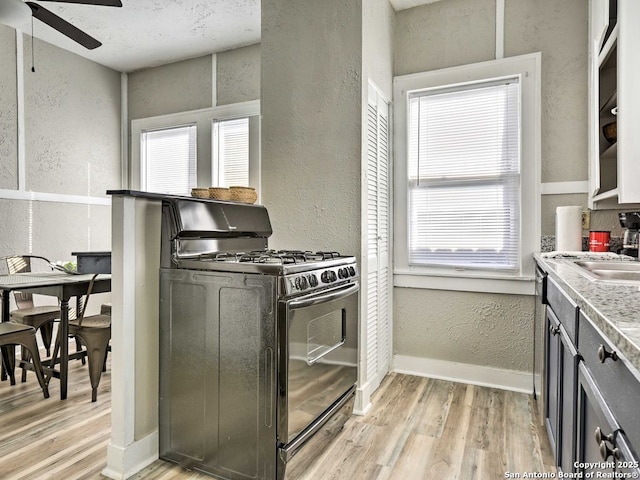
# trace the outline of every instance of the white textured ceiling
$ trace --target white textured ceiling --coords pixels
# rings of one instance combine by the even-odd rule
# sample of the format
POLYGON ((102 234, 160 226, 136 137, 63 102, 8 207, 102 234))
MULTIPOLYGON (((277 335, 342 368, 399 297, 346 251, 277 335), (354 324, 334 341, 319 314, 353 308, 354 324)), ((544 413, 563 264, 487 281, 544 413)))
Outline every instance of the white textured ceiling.
POLYGON ((122 0, 123 8, 56 3, 51 1, 38 3, 102 42, 102 46, 90 52, 38 20, 34 21, 34 36, 119 71, 126 72, 173 62, 260 42, 261 27, 260 0, 122 0))
MULTIPOLYGON (((260 0, 122 0, 123 7, 119 8, 62 3, 51 1, 37 2, 102 42, 103 45, 94 50, 87 50, 41 22, 34 20, 34 36, 62 48, 73 52, 118 71, 127 72, 174 62, 260 42, 261 28, 260 0)), ((396 11, 439 0, 389 0, 396 11)))

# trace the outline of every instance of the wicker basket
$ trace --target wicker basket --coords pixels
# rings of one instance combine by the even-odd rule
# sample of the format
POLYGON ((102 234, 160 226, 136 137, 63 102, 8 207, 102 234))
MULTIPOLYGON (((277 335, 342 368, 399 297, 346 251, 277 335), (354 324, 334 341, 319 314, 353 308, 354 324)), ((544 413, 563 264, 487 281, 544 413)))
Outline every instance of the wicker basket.
POLYGON ((233 201, 251 204, 255 203, 257 199, 257 194, 254 188, 248 187, 234 186, 230 187, 231 200, 233 201))
POLYGON ((613 122, 608 124, 603 127, 603 134, 606 140, 611 144, 615 143, 617 140, 617 122, 613 122))
POLYGON ((209 189, 207 188, 192 188, 191 193, 192 197, 201 198, 209 198, 209 189))
POLYGON ((227 201, 231 200, 231 192, 229 188, 215 187, 211 187, 208 189, 209 193, 209 197, 212 199, 227 201))

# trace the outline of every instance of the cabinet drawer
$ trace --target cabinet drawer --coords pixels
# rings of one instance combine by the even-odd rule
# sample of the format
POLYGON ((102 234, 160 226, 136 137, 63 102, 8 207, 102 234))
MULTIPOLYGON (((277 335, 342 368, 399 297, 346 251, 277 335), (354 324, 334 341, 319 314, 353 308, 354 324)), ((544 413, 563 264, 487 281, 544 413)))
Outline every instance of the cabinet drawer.
POLYGON ((569 337, 574 344, 576 343, 577 319, 577 314, 578 310, 577 306, 564 292, 551 277, 547 277, 547 303, 554 312, 566 331, 569 337))
POLYGON ((578 346, 578 350, 611 411, 630 441, 631 445, 638 449, 640 445, 640 410, 637 403, 640 396, 640 376, 634 368, 626 363, 626 359, 619 356, 614 347, 584 314, 580 311, 580 332, 578 346), (604 358, 604 362, 600 361, 601 352, 607 352, 608 356, 604 358))

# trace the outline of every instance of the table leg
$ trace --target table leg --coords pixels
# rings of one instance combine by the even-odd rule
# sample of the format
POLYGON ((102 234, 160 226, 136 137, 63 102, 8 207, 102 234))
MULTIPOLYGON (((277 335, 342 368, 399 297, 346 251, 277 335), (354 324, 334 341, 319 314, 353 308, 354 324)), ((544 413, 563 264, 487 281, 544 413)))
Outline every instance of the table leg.
POLYGON ((68 358, 68 333, 69 327, 68 323, 69 319, 69 309, 68 298, 61 299, 60 309, 61 313, 59 326, 60 330, 60 396, 61 400, 67 399, 68 358))
MULTIPOLYGON (((3 289, 2 294, 2 322, 6 322, 10 320, 10 311, 9 298, 10 292, 3 289)), ((0 370, 0 381, 6 381, 7 377, 7 373, 6 369, 5 362, 2 362, 0 370)), ((3 348, 2 353, 3 358, 9 355, 9 352, 5 352, 3 348)))

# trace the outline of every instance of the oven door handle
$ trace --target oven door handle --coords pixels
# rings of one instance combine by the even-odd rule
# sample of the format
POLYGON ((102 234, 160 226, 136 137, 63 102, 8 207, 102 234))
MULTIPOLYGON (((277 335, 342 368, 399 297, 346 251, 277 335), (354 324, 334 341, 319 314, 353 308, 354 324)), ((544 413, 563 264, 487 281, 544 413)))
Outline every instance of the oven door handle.
POLYGON ((347 287, 309 298, 305 298, 297 300, 293 300, 288 303, 288 307, 290 310, 304 308, 326 302, 338 300, 348 296, 358 291, 359 289, 359 283, 355 282, 347 287))

